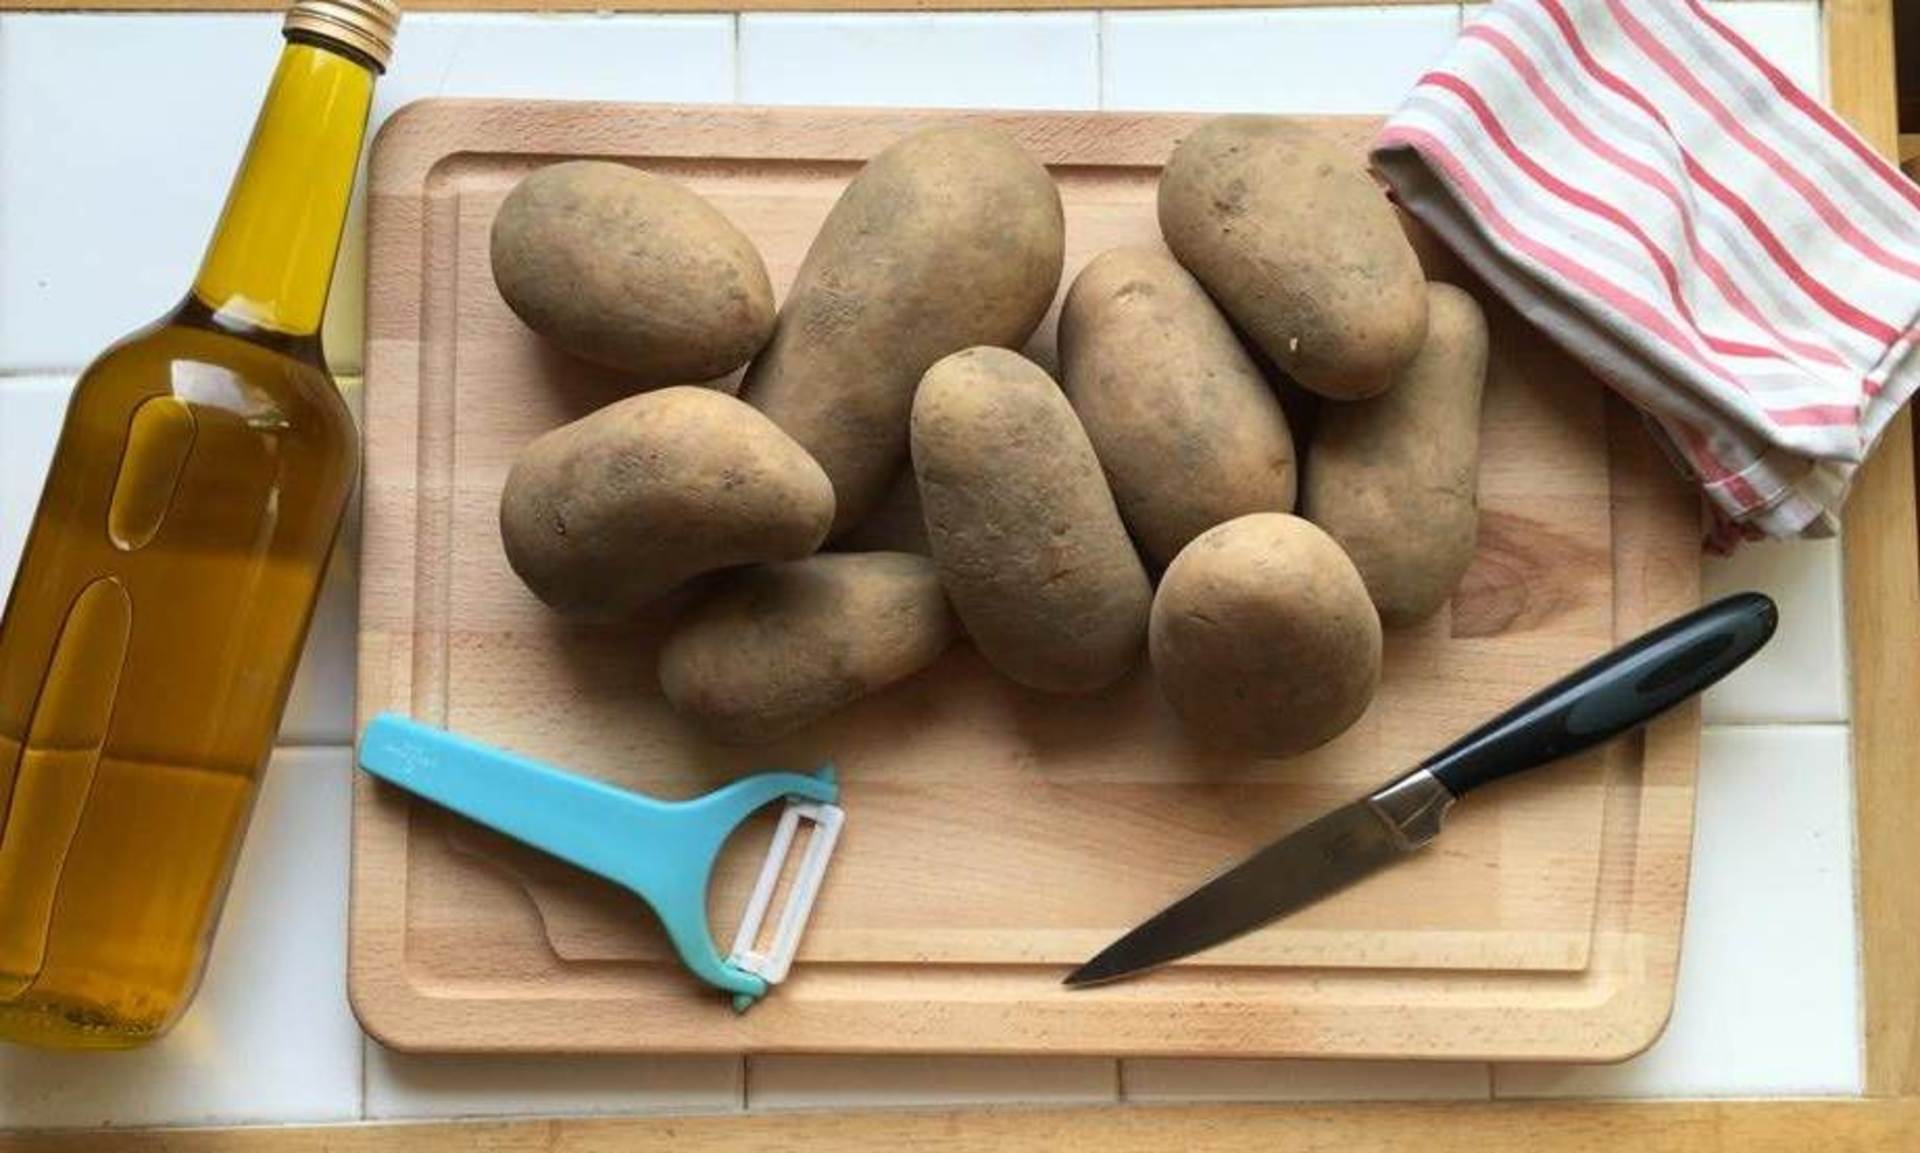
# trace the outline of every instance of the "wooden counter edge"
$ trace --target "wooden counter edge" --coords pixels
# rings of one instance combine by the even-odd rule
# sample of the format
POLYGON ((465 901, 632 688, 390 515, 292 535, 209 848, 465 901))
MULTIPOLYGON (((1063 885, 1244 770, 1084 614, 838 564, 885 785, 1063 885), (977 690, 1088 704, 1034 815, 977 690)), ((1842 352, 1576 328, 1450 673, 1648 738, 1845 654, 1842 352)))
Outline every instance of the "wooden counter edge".
MULTIPOLYGON (((1280 1153, 1360 1149, 1406 1153, 1612 1153, 1806 1153, 1811 1150, 1908 1150, 1920 1134, 1920 1099, 1748 1102, 1499 1102, 1164 1106, 863 1112, 847 1114, 812 1111, 720 1115, 366 1124, 285 1128, 160 1130, 115 1135, 116 1153, 451 1153, 607 1153, 670 1147, 675 1152, 883 1153, 989 1149, 1100 1153, 1162 1153, 1171 1148, 1197 1148, 1212 1153, 1280 1153)), ((0 1137, 0 1153, 57 1153, 102 1147, 99 1130, 0 1137)))
MULTIPOLYGON (((1911 410, 1901 414, 1859 476, 1846 513, 1843 538, 1852 724, 1867 1095, 1877 1097, 1912 1097, 1920 1093, 1920 840, 1914 836, 1913 820, 1920 811, 1920 606, 1920 544, 1916 540, 1914 447, 1911 410)), ((1898 143, 1893 47, 1893 0, 1828 0, 1825 8, 1830 98, 1834 108, 1883 153, 1894 157, 1898 143)))

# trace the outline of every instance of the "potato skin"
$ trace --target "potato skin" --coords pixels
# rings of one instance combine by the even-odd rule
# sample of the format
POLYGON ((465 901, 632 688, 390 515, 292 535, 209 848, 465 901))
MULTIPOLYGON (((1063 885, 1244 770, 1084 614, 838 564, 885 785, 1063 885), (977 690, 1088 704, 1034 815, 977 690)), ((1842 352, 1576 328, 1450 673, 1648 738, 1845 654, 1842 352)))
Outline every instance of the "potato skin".
POLYGON ((1136 247, 1111 250, 1090 263, 1070 288, 1059 320, 1064 389, 1099 456, 1125 523, 1155 568, 1163 567, 1201 531, 1240 515, 1260 511, 1292 511, 1296 485, 1293 441, 1279 400, 1198 282, 1161 248, 1136 247))
POLYGON ((501 296, 526 324, 574 356, 632 374, 642 387, 702 382, 733 372, 765 344, 774 326, 774 300, 766 267, 750 240, 704 198, 671 180, 607 161, 572 161, 541 168, 525 178, 510 192, 494 219, 490 237, 492 271, 501 296))
POLYGON ((1426 304, 1420 265, 1389 203, 1356 160, 1308 125, 1277 116, 1235 115, 1209 120, 1180 143, 1166 166, 1158 190, 1159 219, 1166 244, 1246 335, 1302 386, 1333 399, 1370 396, 1386 388, 1418 351, 1426 328, 1426 304))
POLYGON ((1480 413, 1488 356, 1488 329, 1482 311, 1471 295, 1448 284, 1429 285, 1429 331, 1421 351, 1390 390, 1375 398, 1325 408, 1309 454, 1303 512, 1332 536, 1352 558, 1385 625, 1405 626, 1431 617, 1450 598, 1471 561, 1475 549, 1480 413))
POLYGON ((715 740, 733 744, 765 743, 796 731, 933 663, 954 639, 955 621, 930 558, 897 552, 819 555, 795 562, 742 568, 719 576, 715 587, 681 617, 659 653, 659 679, 669 705, 715 740))
POLYGON ((817 459, 833 481, 837 500, 836 537, 878 505, 906 457, 908 421, 916 385, 934 360, 973 345, 1022 346, 1049 308, 1060 279, 1064 248, 1064 221, 1059 195, 1048 173, 1005 134, 984 125, 934 126, 906 137, 875 156, 842 193, 810 248, 780 314, 772 341, 751 366, 740 395, 772 418, 817 459))
POLYGON ((892 551, 931 556, 917 483, 911 468, 904 468, 875 509, 836 541, 836 548, 848 552, 892 551))
POLYGON ((942 359, 927 372, 914 400, 911 423, 912 458, 934 561, 961 622, 982 655, 1004 675, 1031 688, 1064 693, 1096 691, 1121 677, 1138 660, 1152 595, 1146 573, 1124 529, 1094 451, 1067 401, 1044 371, 1015 353, 995 348, 973 348, 942 359))
POLYGON ((1277 512, 1243 516, 1200 534, 1166 571, 1151 609, 1150 654, 1158 685, 1191 734, 1203 741, 1271 756, 1290 756, 1315 748, 1347 730, 1364 712, 1378 684, 1382 657, 1382 628, 1357 571, 1333 539, 1304 519, 1277 512))
POLYGON ((508 561, 530 589, 546 603, 568 614, 597 618, 622 617, 699 573, 739 564, 798 559, 821 545, 832 519, 833 496, 824 472, 794 442, 757 411, 724 393, 693 386, 677 386, 630 397, 538 437, 521 452, 508 477, 501 497, 500 524, 508 561))

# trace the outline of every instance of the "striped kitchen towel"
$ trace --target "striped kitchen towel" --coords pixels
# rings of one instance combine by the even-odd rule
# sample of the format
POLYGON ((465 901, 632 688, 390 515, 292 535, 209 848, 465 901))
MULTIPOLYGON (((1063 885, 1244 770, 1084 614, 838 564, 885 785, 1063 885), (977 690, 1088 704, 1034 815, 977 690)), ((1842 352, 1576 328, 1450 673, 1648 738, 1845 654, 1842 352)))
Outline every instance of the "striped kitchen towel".
POLYGON ((1915 325, 1920 316, 1920 190, 1696 0, 1495 0, 1467 26, 1441 67, 1425 75, 1374 143, 1373 163, 1399 203, 1439 235, 1489 286, 1638 407, 1693 471, 1722 523, 1749 535, 1831 534, 1853 473, 1920 381, 1915 325))

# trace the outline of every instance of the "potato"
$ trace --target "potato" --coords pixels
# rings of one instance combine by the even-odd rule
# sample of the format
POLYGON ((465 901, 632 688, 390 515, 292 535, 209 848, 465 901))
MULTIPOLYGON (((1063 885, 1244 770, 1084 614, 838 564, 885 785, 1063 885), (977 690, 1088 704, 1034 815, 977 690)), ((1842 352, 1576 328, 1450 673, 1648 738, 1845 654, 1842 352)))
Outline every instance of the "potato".
POLYGON ((539 169, 519 182, 501 205, 491 230, 491 266, 501 296, 526 324, 574 356, 631 374, 643 386, 695 383, 726 375, 747 362, 769 337, 774 323, 773 293, 763 261, 748 238, 706 200, 676 182, 608 161, 571 161, 539 169))
POLYGON ((741 395, 786 430, 819 461, 833 482, 837 500, 836 537, 878 505, 906 457, 909 415, 917 382, 936 359, 974 345, 1022 346, 1051 305, 1063 267, 1064 223, 1058 192, 1044 169, 998 129, 961 123, 920 130, 881 152, 858 174, 838 200, 805 257, 770 342, 749 370, 741 395))
POLYGON ((1325 407, 1309 453, 1304 514, 1329 533, 1352 558, 1385 625, 1413 624, 1434 614, 1449 599, 1471 561, 1475 549, 1480 409, 1488 356, 1487 324, 1473 296, 1448 284, 1429 285, 1429 330, 1421 351, 1390 391, 1371 399, 1325 407))
POLYGON ((1206 531, 1183 550, 1164 575, 1150 613, 1150 660, 1160 688, 1189 731, 1199 740, 1270 756, 1289 756, 1317 747, 1345 731, 1365 712, 1378 683, 1382 657, 1382 629, 1357 570, 1331 537, 1303 519, 1279 512, 1243 516, 1206 531))
POLYGON ((1389 202, 1351 154, 1306 124, 1275 116, 1235 115, 1210 120, 1181 142, 1164 169, 1158 192, 1158 216, 1167 245, 1247 337, 1303 386, 1329 398, 1350 399, 1372 395, 1386 388, 1420 349, 1427 321, 1421 268, 1389 202))
POLYGON ((666 700, 679 713, 716 740, 736 744, 762 743, 782 737, 932 664, 952 641, 956 627, 935 567, 927 557, 894 552, 820 555, 791 563, 748 567, 721 575, 715 588, 682 616, 660 650, 659 677, 666 700))
POLYGON ((1114 249, 1095 259, 1074 281, 1061 312, 1059 340, 1065 391, 1098 454, 1125 523, 1155 567, 1164 567, 1190 540, 1209 527, 1252 511, 1292 511, 1295 497, 1294 447, 1282 405, 1200 284, 1158 246, 1114 249))
POLYGON ((917 484, 911 468, 904 468, 875 509, 839 538, 835 546, 844 551, 891 551, 912 553, 924 556, 931 556, 917 484))
POLYGON ((825 474, 800 447, 757 411, 724 393, 693 386, 676 386, 627 398, 537 438, 523 450, 508 476, 501 499, 500 524, 508 561, 527 586, 548 605, 571 614, 609 619, 627 614, 697 574, 738 564, 798 559, 819 548, 833 519, 833 495, 825 474))
POLYGON ((1044 371, 1015 353, 995 348, 974 348, 943 358, 928 371, 917 392, 911 412, 911 453, 934 561, 963 626, 988 663, 1022 685, 1053 692, 1092 692, 1118 679, 1138 660, 1152 596, 1147 576, 1130 542, 1087 436, 1065 398, 1044 371))

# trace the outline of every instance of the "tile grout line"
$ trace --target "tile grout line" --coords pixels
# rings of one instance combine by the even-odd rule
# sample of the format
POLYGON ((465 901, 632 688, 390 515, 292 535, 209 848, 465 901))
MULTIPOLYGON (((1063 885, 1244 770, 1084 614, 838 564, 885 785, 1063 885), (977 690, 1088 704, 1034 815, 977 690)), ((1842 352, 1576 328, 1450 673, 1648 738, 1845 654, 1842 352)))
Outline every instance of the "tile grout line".
POLYGON ((1861 865, 1858 829, 1858 781, 1851 737, 1848 738, 1843 776, 1846 791, 1845 820, 1850 862, 1849 873, 1854 945, 1853 969, 1855 980, 1854 1028, 1856 1067, 1856 1093, 1865 1092, 1868 1058, 1867 980, 1864 943, 1865 913, 1862 902, 1861 865))
POLYGON ((331 751, 352 752, 357 746, 357 742, 352 733, 341 739, 293 739, 276 738, 273 747, 274 752, 323 751, 331 751))
POLYGON ((1816 78, 1821 104, 1831 106, 1832 100, 1831 56, 1829 52, 1827 23, 1824 10, 1825 6, 1835 0, 1813 0, 1812 5, 1815 13, 1818 63, 1818 74, 1816 78))
POLYGON ((1103 9, 1095 12, 1094 33, 1094 49, 1096 69, 1095 109, 1106 110, 1110 103, 1107 54, 1107 38, 1109 11, 1103 9))
POLYGON ((1851 719, 1834 720, 1798 720, 1794 719, 1715 721, 1703 721, 1700 726, 1702 734, 1712 731, 1736 731, 1766 729, 1841 729, 1850 731, 1852 727, 1851 719))
MULTIPOLYGON (((1861 865, 1858 832, 1858 778, 1853 749, 1851 715, 1845 723, 1848 730, 1844 777, 1846 793, 1846 829, 1848 838, 1849 874, 1853 929, 1855 990, 1854 1025, 1857 1091, 1862 1091, 1866 1080, 1868 1035, 1865 950, 1863 943, 1865 912, 1862 901, 1861 865)), ((1846 625, 1847 607, 1843 586, 1833 599, 1831 624, 1837 631, 1843 695, 1852 706, 1854 670, 1846 625)), ((1820 73, 1818 79, 1823 103, 1827 101, 1830 85, 1825 22, 1823 18, 1818 23, 1820 73)), ((1844 544, 1838 549, 1838 562, 1844 574, 1846 555, 1844 544)))
POLYGON ((743 24, 744 14, 740 12, 730 14, 729 23, 731 35, 730 52, 731 78, 731 102, 737 106, 743 102, 744 79, 743 58, 743 24))

